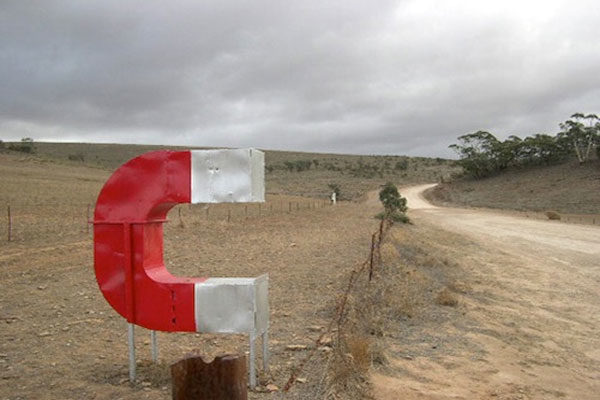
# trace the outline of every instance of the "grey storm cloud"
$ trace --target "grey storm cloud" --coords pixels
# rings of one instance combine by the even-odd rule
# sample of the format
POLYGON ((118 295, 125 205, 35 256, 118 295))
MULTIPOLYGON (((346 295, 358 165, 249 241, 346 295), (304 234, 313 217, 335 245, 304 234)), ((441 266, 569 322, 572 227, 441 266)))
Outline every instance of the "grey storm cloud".
POLYGON ((555 133, 559 123, 575 112, 600 112, 600 4, 596 1, 468 1, 414 0, 392 1, 200 1, 3 1, 0 7, 0 134, 5 141, 28 136, 38 140, 144 143, 204 146, 224 146, 372 154, 452 155, 447 148, 461 134, 485 128, 501 137, 513 134, 555 133))

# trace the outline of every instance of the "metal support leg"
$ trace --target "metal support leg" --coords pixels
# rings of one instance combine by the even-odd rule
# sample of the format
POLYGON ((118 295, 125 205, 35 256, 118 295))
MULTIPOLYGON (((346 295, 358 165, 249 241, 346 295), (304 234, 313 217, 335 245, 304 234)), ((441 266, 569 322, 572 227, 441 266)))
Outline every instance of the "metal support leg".
POLYGON ((250 341, 249 364, 249 376, 250 388, 252 388, 256 387, 256 383, 255 362, 255 347, 256 337, 253 331, 250 335, 250 341))
POLYGON ((270 354, 269 356, 268 339, 268 332, 266 329, 265 331, 262 335, 262 342, 263 350, 262 348, 263 354, 263 368, 264 372, 268 372, 269 368, 269 360, 270 354))
POLYGON ((134 330, 134 325, 130 323, 128 325, 128 335, 129 357, 129 377, 130 383, 134 383, 136 378, 136 364, 135 353, 134 330))
POLYGON ((158 355, 157 338, 157 333, 155 330, 151 330, 151 347, 152 361, 156 363, 158 359, 158 355))

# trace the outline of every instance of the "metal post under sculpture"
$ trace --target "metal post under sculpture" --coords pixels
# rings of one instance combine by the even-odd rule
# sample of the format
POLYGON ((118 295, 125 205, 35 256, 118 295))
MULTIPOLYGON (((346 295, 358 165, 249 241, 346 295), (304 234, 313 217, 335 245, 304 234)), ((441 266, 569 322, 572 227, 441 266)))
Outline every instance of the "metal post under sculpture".
MULTIPOLYGON (((94 263, 97 282, 108 303, 130 323, 129 332, 130 344, 133 340, 133 324, 149 329, 173 332, 247 332, 250 336, 252 353, 257 332, 263 335, 263 366, 266 366, 268 355, 266 344, 268 325, 268 280, 266 276, 254 280, 245 278, 190 278, 173 276, 166 269, 163 258, 163 226, 170 208, 183 203, 264 202, 264 153, 253 149, 238 150, 158 151, 147 153, 131 160, 116 170, 103 187, 97 200, 94 217, 94 263), (207 292, 215 299, 233 294, 238 297, 228 302, 228 309, 207 299, 207 292)), ((130 345, 130 378, 134 380, 135 356, 130 345)), ((255 385, 254 366, 250 360, 251 385, 255 385)))

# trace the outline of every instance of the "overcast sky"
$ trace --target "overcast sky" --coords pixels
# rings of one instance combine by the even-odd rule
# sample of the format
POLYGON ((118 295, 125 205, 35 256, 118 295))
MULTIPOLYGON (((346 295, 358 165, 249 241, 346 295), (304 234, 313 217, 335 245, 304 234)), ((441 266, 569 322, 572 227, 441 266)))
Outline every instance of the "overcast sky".
POLYGON ((16 140, 27 136, 39 140, 245 147, 343 153, 452 156, 447 147, 461 134, 485 129, 502 138, 512 134, 557 133, 559 124, 575 112, 600 113, 600 0, 513 0, 491 1, 444 0, 236 1, 136 1, 110 0, 42 1, 0 1, 0 140, 16 140))

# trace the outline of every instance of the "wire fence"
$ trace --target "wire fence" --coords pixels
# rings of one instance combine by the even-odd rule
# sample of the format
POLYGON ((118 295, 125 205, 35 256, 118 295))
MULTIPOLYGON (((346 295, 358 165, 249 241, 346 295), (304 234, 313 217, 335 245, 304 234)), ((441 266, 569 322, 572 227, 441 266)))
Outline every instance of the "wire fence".
POLYGON ((382 218, 378 230, 371 235, 371 243, 369 253, 365 261, 354 267, 350 274, 345 290, 339 296, 334 316, 330 321, 325 331, 319 335, 305 357, 293 368, 289 378, 284 387, 284 392, 289 391, 296 382, 299 376, 307 364, 315 355, 320 347, 325 343, 325 339, 331 337, 334 331, 337 333, 337 350, 339 350, 339 345, 341 338, 345 331, 344 327, 347 315, 347 310, 348 300, 352 292, 357 289, 357 283, 361 277, 368 277, 367 284, 372 280, 377 268, 381 266, 381 245, 393 223, 382 218))
MULTIPOLYGON (((90 235, 93 230, 93 217, 95 205, 93 202, 85 203, 66 204, 60 203, 28 204, 11 203, 3 205, 4 215, 0 220, 0 232, 4 233, 4 242, 26 242, 40 238, 52 236, 61 237, 83 235, 90 235)), ((228 222, 301 212, 303 211, 320 209, 331 205, 329 200, 314 198, 305 198, 296 196, 270 195, 265 203, 180 204, 169 212, 170 221, 181 224, 224 221, 228 222)))

